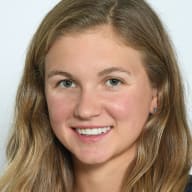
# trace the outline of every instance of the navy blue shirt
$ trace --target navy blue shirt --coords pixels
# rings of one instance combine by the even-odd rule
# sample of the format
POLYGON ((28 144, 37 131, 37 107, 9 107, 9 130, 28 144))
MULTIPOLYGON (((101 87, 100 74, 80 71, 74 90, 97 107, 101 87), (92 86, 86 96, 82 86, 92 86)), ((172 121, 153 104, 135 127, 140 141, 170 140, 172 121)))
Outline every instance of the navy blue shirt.
POLYGON ((187 186, 185 190, 185 192, 192 192, 192 176, 190 176, 188 185, 187 186))

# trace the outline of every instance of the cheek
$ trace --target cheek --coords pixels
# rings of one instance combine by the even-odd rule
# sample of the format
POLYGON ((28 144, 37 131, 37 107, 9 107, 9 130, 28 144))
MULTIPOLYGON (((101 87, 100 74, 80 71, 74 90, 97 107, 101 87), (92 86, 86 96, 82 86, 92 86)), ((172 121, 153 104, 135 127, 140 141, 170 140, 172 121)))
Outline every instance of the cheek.
POLYGON ((110 110, 111 115, 115 117, 116 119, 117 117, 119 121, 121 119, 125 119, 130 115, 128 114, 133 114, 135 109, 133 98, 128 95, 123 95, 119 97, 116 97, 111 100, 113 102, 108 103, 109 105, 108 109, 110 110))
POLYGON ((50 95, 50 96, 47 97, 47 102, 49 114, 50 120, 53 127, 57 126, 63 122, 65 122, 67 118, 71 113, 72 107, 71 102, 62 97, 58 97, 50 95))
POLYGON ((111 115, 115 118, 122 121, 131 120, 137 122, 142 121, 140 122, 144 122, 147 118, 149 114, 150 104, 149 96, 144 93, 143 93, 140 91, 131 91, 127 93, 123 93, 120 95, 110 99, 111 102, 109 103, 108 108, 110 112, 111 115))

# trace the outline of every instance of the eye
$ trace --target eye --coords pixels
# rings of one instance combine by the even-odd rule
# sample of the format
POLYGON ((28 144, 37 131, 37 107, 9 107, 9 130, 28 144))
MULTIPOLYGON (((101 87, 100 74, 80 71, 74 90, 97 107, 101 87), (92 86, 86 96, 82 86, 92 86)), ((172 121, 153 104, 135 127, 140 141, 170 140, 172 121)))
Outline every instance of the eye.
POLYGON ((118 85, 122 84, 122 81, 118 79, 112 78, 113 79, 108 79, 106 82, 107 86, 112 87, 118 86, 118 85))
POLYGON ((65 88, 72 88, 76 87, 76 85, 72 80, 66 79, 64 80, 62 80, 58 82, 57 86, 65 88))

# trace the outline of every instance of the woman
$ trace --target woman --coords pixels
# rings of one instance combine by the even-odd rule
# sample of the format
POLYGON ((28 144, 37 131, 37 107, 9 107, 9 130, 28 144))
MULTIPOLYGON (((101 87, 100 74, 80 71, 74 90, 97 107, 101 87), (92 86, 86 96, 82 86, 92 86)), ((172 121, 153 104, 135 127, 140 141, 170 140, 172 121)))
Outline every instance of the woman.
POLYGON ((29 192, 27 191, 41 192, 45 191, 50 192, 112 191, 117 192, 171 192, 192 191, 189 180, 189 172, 191 165, 191 138, 186 119, 182 84, 179 70, 170 41, 158 17, 145 1, 141 0, 62 0, 45 18, 34 36, 28 51, 24 73, 18 92, 16 106, 14 130, 7 149, 9 165, 0 182, 0 191, 29 192))

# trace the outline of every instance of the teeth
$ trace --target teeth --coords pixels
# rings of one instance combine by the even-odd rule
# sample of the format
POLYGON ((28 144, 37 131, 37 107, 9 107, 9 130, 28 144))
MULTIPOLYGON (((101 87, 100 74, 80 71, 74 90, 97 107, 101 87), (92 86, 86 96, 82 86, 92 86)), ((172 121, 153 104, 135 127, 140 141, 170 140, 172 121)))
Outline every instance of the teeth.
POLYGON ((100 135, 104 133, 105 133, 111 129, 110 127, 104 127, 102 128, 94 128, 88 129, 90 128, 86 129, 77 128, 75 129, 79 134, 84 135, 88 135, 86 136, 93 135, 100 135))

